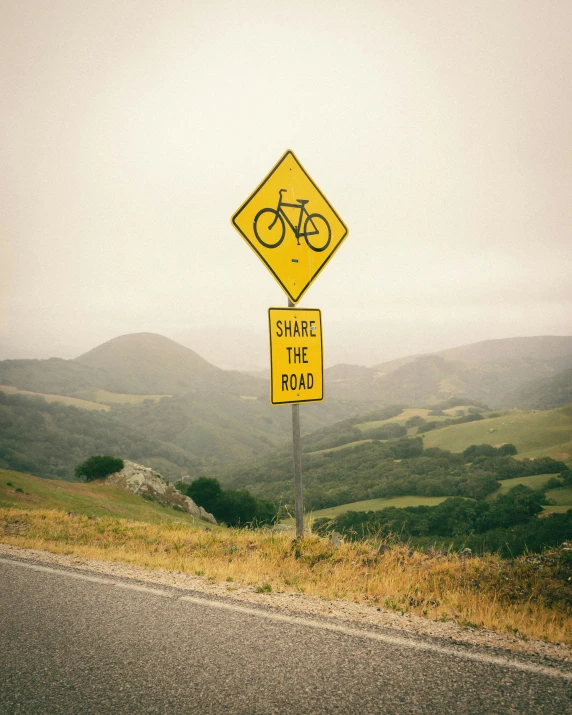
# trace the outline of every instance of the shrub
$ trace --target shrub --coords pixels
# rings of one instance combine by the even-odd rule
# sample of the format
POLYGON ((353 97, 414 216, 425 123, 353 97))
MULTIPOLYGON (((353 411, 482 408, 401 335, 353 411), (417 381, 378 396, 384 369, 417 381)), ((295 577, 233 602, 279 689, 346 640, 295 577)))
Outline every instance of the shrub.
POLYGON ((517 454, 517 448, 513 444, 509 443, 505 443, 498 448, 499 454, 502 456, 511 456, 517 454))
POLYGON ((217 479, 202 477, 190 483, 185 492, 195 503, 214 515, 217 520, 225 523, 230 526, 237 526, 252 523, 262 524, 269 523, 274 519, 276 512, 274 505, 269 501, 255 497, 245 490, 222 489, 217 479))
POLYGON ((544 489, 547 490, 558 488, 564 486, 564 482, 557 478, 558 477, 553 476, 548 480, 544 486, 544 489))
POLYGON ((426 423, 426 421, 423 417, 416 415, 418 416, 413 416, 408 419, 405 423, 405 427, 408 428, 417 427, 422 425, 426 423))
POLYGON ((84 478, 88 481, 104 478, 123 469, 124 463, 122 459, 106 455, 97 455, 89 458, 82 463, 76 466, 74 475, 78 478, 84 478))

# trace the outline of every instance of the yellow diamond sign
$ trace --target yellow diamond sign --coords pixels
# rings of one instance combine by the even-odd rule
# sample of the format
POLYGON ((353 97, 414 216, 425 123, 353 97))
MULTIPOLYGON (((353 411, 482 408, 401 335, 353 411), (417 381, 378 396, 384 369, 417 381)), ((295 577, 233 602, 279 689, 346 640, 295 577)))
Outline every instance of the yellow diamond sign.
POLYGON ((232 223, 274 276, 293 304, 296 304, 345 238, 349 231, 326 198, 293 154, 289 149, 232 218, 232 223))

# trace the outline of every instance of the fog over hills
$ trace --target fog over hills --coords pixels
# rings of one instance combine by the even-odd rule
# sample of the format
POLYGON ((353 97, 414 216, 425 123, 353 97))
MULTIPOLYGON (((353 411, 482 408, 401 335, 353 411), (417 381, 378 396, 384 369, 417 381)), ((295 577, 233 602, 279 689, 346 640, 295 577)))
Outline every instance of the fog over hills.
POLYGON ((136 333, 117 337, 76 358, 73 362, 108 373, 125 393, 176 394, 195 388, 207 386, 217 382, 224 384, 228 382, 224 371, 212 365, 192 350, 183 346, 168 338, 154 333, 136 333))
POLYGON ((225 371, 213 365, 191 350, 161 335, 150 333, 136 333, 117 337, 72 360, 53 358, 45 360, 12 360, 0 361, 0 384, 9 385, 32 391, 90 398, 88 393, 101 389, 119 393, 140 394, 179 394, 199 390, 216 390, 259 395, 265 390, 264 383, 251 377, 232 371, 225 371))
MULTIPOLYGON (((433 352, 428 354, 437 355, 451 361, 459 361, 471 364, 509 360, 533 360, 550 361, 568 357, 572 355, 572 336, 536 336, 534 337, 519 337, 487 340, 433 352)), ((419 357, 419 355, 413 355, 373 365, 373 369, 387 373, 398 367, 419 357)))
MULTIPOLYGON (((338 397, 370 399, 382 400, 386 404, 396 403, 421 406, 459 395, 484 401, 495 407, 524 405, 525 386, 532 381, 553 377, 572 365, 572 337, 550 336, 540 336, 489 340, 445 350, 429 355, 414 355, 378 364, 371 368, 345 365, 338 365, 326 370, 326 378, 329 385, 329 394, 338 397)), ((552 407, 566 403, 556 400, 551 401, 552 407)))
MULTIPOLYGON (((28 471, 41 476, 71 477, 74 465, 95 451, 111 450, 148 465, 173 478, 190 469, 196 474, 222 469, 225 465, 256 460, 287 441, 292 427, 289 409, 270 405, 268 380, 216 367, 196 352, 156 333, 137 333, 115 337, 73 360, 0 360, 0 456, 0 466, 28 471), (78 398, 107 411, 94 413, 84 409, 48 403, 29 396, 2 394, 2 386, 53 396, 78 398)), ((412 356, 371 368, 343 363, 325 370, 325 401, 303 406, 302 431, 306 434, 337 421, 392 405, 424 407, 456 396, 498 407, 544 408, 560 406, 571 399, 572 338, 535 337, 490 341, 464 346, 440 354, 412 356)))
MULTIPOLYGON (((495 407, 516 406, 523 401, 527 383, 554 377, 572 365, 572 337, 540 336, 490 340, 448 349, 429 355, 408 356, 370 367, 340 363, 325 370, 326 399, 368 402, 371 406, 394 404, 422 406, 460 395, 483 401, 495 407)), ((216 367, 193 350, 161 335, 150 333, 135 333, 117 337, 102 344, 73 360, 54 358, 46 360, 0 360, 0 384, 42 393, 50 393, 92 399, 97 390, 138 395, 170 395, 226 393, 265 400, 268 394, 267 375, 263 372, 255 376, 216 367)))

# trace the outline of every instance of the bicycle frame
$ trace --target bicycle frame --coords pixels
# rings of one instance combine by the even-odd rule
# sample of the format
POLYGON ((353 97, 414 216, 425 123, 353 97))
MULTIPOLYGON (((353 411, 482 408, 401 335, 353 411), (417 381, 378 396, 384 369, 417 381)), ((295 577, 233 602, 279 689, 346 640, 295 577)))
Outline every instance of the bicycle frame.
MULTIPOLYGON (((279 214, 281 214, 293 231, 297 240, 299 245, 300 241, 301 229, 303 219, 305 215, 309 216, 307 209, 305 208, 305 204, 298 203, 294 204, 283 202, 282 197, 282 193, 286 191, 284 188, 279 191, 279 200, 276 212, 276 217, 270 227, 271 229, 276 222, 279 214), (299 212, 298 224, 296 228, 283 209, 283 207, 299 209, 300 213, 299 212)), ((318 233, 316 231, 311 233, 318 233)))

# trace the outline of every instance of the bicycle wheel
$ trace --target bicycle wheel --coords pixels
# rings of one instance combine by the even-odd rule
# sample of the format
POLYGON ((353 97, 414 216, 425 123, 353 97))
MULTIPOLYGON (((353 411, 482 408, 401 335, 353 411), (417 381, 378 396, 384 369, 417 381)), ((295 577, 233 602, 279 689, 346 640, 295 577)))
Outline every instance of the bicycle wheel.
POLYGON ((305 221, 303 234, 309 248, 317 252, 323 251, 329 246, 331 239, 331 231, 330 226, 326 219, 320 214, 315 213, 309 215, 305 221), (310 241, 309 235, 312 237, 310 241))
POLYGON ((284 220, 280 214, 274 209, 270 208, 264 208, 257 213, 254 219, 254 232, 257 239, 265 248, 275 248, 279 246, 284 239, 285 233, 285 227, 284 220))

